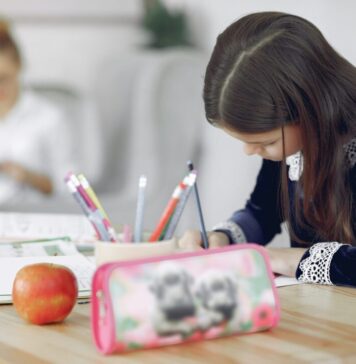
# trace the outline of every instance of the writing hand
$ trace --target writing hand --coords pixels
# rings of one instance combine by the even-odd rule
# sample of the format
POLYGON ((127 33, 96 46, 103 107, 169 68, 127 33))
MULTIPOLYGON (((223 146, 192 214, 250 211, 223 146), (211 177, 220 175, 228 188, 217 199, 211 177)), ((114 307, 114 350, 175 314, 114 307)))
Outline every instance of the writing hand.
MULTIPOLYGON (((190 251, 194 251, 202 249, 202 243, 201 232, 197 230, 187 230, 179 240, 178 245, 180 249, 190 251)), ((209 244, 209 248, 215 248, 224 246, 229 245, 229 240, 226 234, 219 232, 209 232, 208 235, 209 244)))

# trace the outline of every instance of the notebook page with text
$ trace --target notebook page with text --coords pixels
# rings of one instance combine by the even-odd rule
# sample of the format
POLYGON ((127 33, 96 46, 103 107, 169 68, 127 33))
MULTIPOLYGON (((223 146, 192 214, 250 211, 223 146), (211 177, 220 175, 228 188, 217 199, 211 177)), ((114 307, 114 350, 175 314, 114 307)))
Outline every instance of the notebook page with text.
POLYGON ((0 213, 0 240, 12 239, 49 238, 63 236, 68 236, 74 241, 92 241, 96 239, 95 232, 87 218, 83 215, 69 214, 35 213, 0 213))

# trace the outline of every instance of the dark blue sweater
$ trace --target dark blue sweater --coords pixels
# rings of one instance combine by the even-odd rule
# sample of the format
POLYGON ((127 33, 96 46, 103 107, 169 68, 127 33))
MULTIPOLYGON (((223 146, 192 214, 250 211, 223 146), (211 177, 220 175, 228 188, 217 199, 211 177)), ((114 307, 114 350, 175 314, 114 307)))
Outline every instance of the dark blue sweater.
MULTIPOLYGON (((263 160, 262 166, 258 175, 255 187, 244 209, 235 212, 230 219, 241 228, 248 242, 253 242, 264 245, 268 244, 273 238, 277 234, 281 232, 281 223, 283 222, 282 211, 280 201, 281 162, 276 162, 263 160)), ((349 245, 341 245, 332 255, 326 265, 331 283, 335 284, 356 286, 356 247, 349 245)), ((311 245, 322 241, 317 234, 312 228, 307 229, 299 227, 292 213, 290 217, 290 222, 297 236, 302 240, 307 242, 311 245)), ((288 186, 291 205, 295 198, 295 194, 302 195, 298 191, 298 183, 288 179, 288 186)), ((356 166, 354 165, 350 170, 350 181, 353 197, 356 204, 356 166)), ((325 269, 325 261, 321 260, 318 267, 314 261, 314 269, 325 269)), ((306 247, 295 241, 291 241, 291 247, 306 247)), ((302 258, 301 262, 310 257, 310 249, 308 249, 302 258)), ((301 276, 302 272, 300 263, 296 273, 297 278, 301 276)), ((317 277, 314 280, 315 283, 327 283, 319 281, 317 277)), ((320 254, 320 250, 316 253, 320 254)))

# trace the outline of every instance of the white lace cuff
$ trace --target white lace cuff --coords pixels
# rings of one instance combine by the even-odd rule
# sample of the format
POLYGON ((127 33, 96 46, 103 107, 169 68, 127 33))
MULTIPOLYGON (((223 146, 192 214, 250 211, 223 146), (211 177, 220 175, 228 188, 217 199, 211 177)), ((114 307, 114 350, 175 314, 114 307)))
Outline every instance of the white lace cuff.
POLYGON ((299 264, 299 268, 301 272, 300 277, 299 275, 298 280, 307 283, 315 283, 329 285, 333 284, 330 279, 330 265, 334 255, 337 251, 343 244, 335 242, 326 242, 314 244, 309 250, 309 256, 301 261, 299 264))
POLYGON ((230 220, 219 223, 212 228, 213 232, 215 230, 227 230, 229 233, 233 244, 241 243, 245 243, 247 240, 245 235, 241 227, 237 224, 232 221, 231 222, 230 220))

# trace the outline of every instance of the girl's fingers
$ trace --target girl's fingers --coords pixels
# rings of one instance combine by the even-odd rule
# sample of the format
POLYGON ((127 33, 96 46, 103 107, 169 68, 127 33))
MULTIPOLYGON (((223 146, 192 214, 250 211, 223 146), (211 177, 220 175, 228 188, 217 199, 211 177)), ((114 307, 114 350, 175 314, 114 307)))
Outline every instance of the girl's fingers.
POLYGON ((226 234, 225 234, 221 232, 212 232, 210 233, 209 234, 209 247, 212 248, 216 248, 225 246, 229 245, 229 240, 226 234))
POLYGON ((178 246, 180 249, 187 250, 197 250, 201 248, 201 236, 200 231, 196 230, 187 230, 179 240, 178 242, 178 246))
MULTIPOLYGON (((192 251, 202 249, 202 243, 201 232, 197 230, 187 230, 179 240, 178 245, 180 249, 192 251)), ((208 234, 209 244, 209 248, 216 248, 225 246, 229 244, 229 240, 226 234, 219 232, 211 232, 208 234)))

